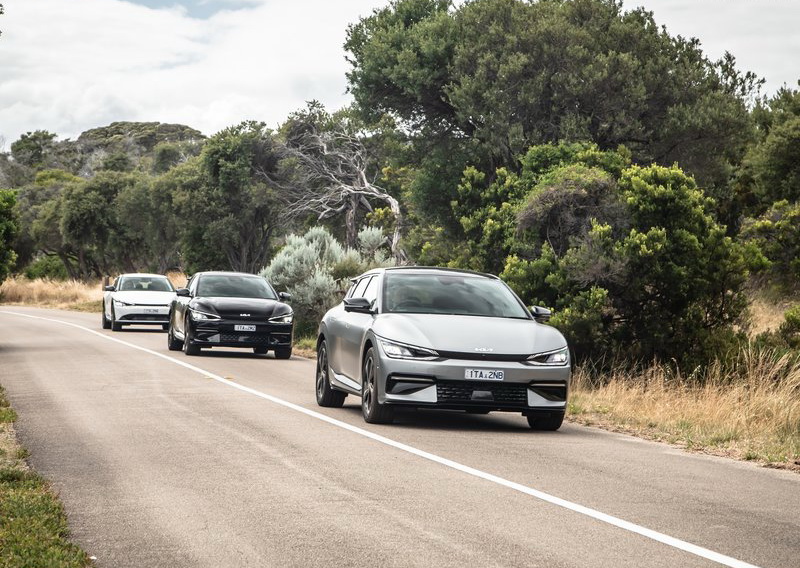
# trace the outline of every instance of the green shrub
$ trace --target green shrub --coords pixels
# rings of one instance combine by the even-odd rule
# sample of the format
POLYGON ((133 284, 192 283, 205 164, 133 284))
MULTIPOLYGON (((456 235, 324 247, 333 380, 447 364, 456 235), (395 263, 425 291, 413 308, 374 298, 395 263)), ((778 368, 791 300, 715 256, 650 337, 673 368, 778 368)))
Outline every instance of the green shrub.
POLYGON ((39 278, 47 278, 53 280, 67 280, 69 277, 67 270, 63 262, 58 256, 47 255, 41 256, 27 265, 23 271, 24 276, 31 280, 39 278))
POLYGON ((285 246, 276 254, 272 261, 261 273, 279 290, 292 294, 291 303, 295 314, 297 335, 301 336, 313 334, 324 313, 341 299, 341 293, 349 287, 349 279, 373 267, 389 264, 385 250, 385 238, 380 229, 370 228, 363 229, 358 235, 360 251, 346 249, 323 227, 314 227, 303 236, 291 235, 287 237, 285 246))

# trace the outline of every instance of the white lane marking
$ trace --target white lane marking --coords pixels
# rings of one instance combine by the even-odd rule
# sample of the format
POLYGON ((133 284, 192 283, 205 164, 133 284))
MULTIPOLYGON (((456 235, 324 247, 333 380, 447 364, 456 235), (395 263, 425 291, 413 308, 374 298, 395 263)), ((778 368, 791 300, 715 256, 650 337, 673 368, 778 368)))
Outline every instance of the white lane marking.
POLYGON ((0 310, 1 313, 42 320, 69 326, 88 332, 97 336, 161 358, 229 386, 370 439, 469 475, 491 482, 622 529, 731 568, 759 568, 754 565, 725 555, 590 508, 549 494, 419 449, 349 424, 257 390, 241 385, 195 366, 167 355, 128 342, 80 325, 61 320, 8 311, 0 310))

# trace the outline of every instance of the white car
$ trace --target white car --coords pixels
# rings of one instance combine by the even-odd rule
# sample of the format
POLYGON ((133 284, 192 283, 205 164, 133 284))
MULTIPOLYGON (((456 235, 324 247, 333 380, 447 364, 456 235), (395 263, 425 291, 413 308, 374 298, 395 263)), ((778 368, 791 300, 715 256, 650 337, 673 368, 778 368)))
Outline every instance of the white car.
POLYGON ((104 329, 121 330, 122 326, 131 324, 160 325, 165 331, 168 327, 170 302, 176 297, 175 289, 167 277, 159 274, 133 273, 120 275, 111 287, 106 285, 103 303, 102 325, 104 329))

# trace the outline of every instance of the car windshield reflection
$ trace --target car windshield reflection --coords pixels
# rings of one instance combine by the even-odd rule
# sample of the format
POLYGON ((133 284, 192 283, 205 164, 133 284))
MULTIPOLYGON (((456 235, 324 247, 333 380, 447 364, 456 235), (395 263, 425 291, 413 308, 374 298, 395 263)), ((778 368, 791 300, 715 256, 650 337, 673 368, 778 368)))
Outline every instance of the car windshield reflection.
POLYGON ((384 311, 388 313, 438 314, 530 319, 525 308, 502 282, 494 279, 466 274, 406 274, 399 272, 386 274, 384 288, 384 311))
POLYGON ((228 297, 255 298, 276 300, 278 298, 264 279, 257 277, 236 276, 228 275, 205 275, 199 281, 197 295, 203 297, 228 297))

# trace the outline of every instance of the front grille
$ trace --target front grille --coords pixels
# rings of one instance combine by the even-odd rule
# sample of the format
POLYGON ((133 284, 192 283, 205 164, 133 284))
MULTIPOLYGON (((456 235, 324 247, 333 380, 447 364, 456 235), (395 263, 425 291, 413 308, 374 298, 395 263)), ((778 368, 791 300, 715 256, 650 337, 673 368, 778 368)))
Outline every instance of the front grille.
POLYGON ((235 332, 224 332, 220 334, 220 342, 225 343, 253 343, 267 345, 277 345, 290 343, 291 337, 287 334, 259 334, 235 332))
POLYGON ((168 321, 168 314, 161 315, 155 314, 128 314, 118 318, 118 320, 123 321, 127 320, 146 321, 160 322, 167 323, 168 321))
POLYGON ((473 398, 473 391, 491 392, 493 403, 527 405, 527 384, 478 381, 471 382, 453 381, 438 381, 437 386, 437 399, 438 403, 459 402, 489 402, 482 396, 479 401, 473 398))
POLYGON ((244 342, 251 343, 268 344, 270 336, 267 334, 256 334, 234 333, 220 333, 220 342, 231 343, 244 342))
POLYGON ((489 361, 518 362, 527 360, 530 354, 500 354, 488 353, 466 352, 457 352, 436 350, 441 358, 462 360, 489 361))

